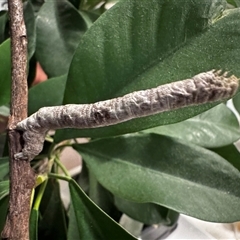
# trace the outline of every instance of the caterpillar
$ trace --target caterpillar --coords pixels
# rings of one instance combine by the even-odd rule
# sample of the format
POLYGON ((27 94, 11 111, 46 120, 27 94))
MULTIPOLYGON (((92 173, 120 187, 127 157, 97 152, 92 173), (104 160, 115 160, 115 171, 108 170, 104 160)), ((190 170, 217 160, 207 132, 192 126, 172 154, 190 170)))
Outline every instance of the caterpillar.
POLYGON ((136 118, 138 118, 176 109, 182 108, 187 106, 191 106, 228 99, 234 95, 238 88, 238 78, 233 75, 229 76, 227 72, 213 70, 201 73, 189 79, 183 80, 161 85, 155 88, 133 92, 120 97, 90 104, 70 104, 61 106, 49 107, 44 107, 29 117, 18 123, 16 127, 17 130, 23 131, 24 147, 22 152, 15 154, 15 158, 27 159, 31 160, 41 152, 47 131, 51 129, 74 128, 94 128, 112 125, 127 121, 136 118))

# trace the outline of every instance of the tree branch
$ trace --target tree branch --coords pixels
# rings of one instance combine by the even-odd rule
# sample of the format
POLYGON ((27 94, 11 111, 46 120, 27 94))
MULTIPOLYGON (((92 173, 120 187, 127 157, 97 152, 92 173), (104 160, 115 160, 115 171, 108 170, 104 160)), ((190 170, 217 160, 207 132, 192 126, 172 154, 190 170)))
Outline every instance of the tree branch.
POLYGON ((11 100, 10 116, 8 126, 10 161, 10 191, 9 210, 5 226, 1 235, 2 239, 18 240, 22 239, 26 240, 29 239, 29 227, 30 205, 31 193, 35 183, 35 175, 30 166, 30 162, 27 160, 13 158, 15 154, 22 150, 20 133, 15 129, 18 122, 27 117, 27 45, 26 28, 24 22, 22 0, 8 0, 8 4, 10 21, 11 47, 12 73, 11 100))
POLYGON ((42 149, 43 144, 47 131, 51 129, 72 128, 93 128, 107 126, 117 124, 132 119, 151 115, 163 112, 181 108, 210 102, 214 102, 227 99, 233 96, 236 92, 238 88, 238 79, 234 76, 228 76, 228 74, 213 70, 208 72, 198 74, 192 78, 163 85, 156 88, 131 93, 121 97, 92 104, 73 104, 62 106, 41 108, 40 110, 28 118, 17 124, 17 129, 23 131, 24 144, 24 148, 22 152, 15 155, 17 157, 24 157, 32 160, 42 149))

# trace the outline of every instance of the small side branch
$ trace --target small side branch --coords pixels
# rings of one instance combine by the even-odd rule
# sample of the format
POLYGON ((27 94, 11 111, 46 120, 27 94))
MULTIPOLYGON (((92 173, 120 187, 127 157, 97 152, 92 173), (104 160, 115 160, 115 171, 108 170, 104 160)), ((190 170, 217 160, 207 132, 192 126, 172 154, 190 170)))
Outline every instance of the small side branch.
POLYGON ((29 240, 29 227, 30 203, 31 193, 35 183, 35 176, 30 166, 30 162, 25 159, 15 159, 15 154, 22 150, 21 142, 22 142, 20 133, 16 129, 16 124, 20 121, 27 117, 27 45, 26 28, 24 22, 22 0, 8 0, 8 5, 10 21, 11 45, 12 73, 11 104, 8 128, 9 143, 10 161, 10 197, 8 214, 5 226, 1 235, 2 239, 8 239, 13 240, 20 239, 29 240))
POLYGON ((23 158, 32 159, 39 154, 42 149, 43 144, 47 131, 51 129, 74 128, 94 128, 112 125, 127 121, 132 119, 151 115, 184 107, 225 100, 232 97, 236 92, 238 88, 238 78, 227 73, 212 70, 212 71, 201 73, 192 78, 163 85, 156 88, 134 92, 121 97, 91 104, 73 104, 62 106, 41 108, 40 110, 28 118, 17 124, 17 129, 23 131, 24 144, 24 148, 22 152, 15 155, 16 157, 23 158))

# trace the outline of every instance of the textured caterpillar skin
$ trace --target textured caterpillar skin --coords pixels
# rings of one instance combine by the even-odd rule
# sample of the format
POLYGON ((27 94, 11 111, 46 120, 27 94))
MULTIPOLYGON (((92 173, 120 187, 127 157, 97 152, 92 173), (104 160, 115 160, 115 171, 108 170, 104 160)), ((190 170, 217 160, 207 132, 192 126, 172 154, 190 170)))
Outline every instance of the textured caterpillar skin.
POLYGON ((213 102, 230 98, 235 94, 238 88, 238 78, 219 71, 212 70, 208 72, 198 74, 192 78, 163 85, 156 88, 134 92, 120 97, 91 104, 72 104, 54 107, 46 107, 42 108, 37 112, 17 124, 17 129, 23 131, 23 136, 25 144, 22 152, 15 155, 16 158, 25 158, 31 160, 41 152, 46 133, 51 129, 74 128, 95 128, 117 124, 132 119, 142 117, 189 106, 203 104, 209 102, 213 102))

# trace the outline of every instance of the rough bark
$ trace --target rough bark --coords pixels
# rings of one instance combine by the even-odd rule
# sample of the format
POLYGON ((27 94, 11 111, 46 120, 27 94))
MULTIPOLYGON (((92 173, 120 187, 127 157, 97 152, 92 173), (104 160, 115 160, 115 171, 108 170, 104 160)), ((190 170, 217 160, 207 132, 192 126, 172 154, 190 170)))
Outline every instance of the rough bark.
POLYGON ((9 147, 10 183, 10 192, 9 209, 5 226, 1 235, 2 239, 19 240, 25 240, 29 239, 29 227, 30 205, 31 193, 35 183, 35 175, 30 166, 30 162, 27 160, 19 159, 15 159, 13 155, 22 150, 22 141, 20 133, 14 129, 17 123, 27 117, 27 45, 26 28, 24 22, 22 0, 8 0, 8 4, 10 21, 11 47, 12 65, 12 78, 10 114, 8 126, 9 147))

